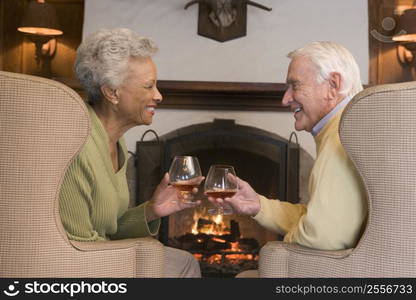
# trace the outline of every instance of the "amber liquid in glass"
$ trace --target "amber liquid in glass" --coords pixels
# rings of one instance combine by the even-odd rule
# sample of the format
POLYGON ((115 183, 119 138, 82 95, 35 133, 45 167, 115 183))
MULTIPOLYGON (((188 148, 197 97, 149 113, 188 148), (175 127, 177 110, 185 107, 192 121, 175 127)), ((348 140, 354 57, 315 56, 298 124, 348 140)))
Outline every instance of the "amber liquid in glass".
POLYGON ((177 192, 184 193, 191 193, 193 189, 198 187, 199 185, 197 184, 193 184, 177 182, 172 183, 172 185, 179 191, 177 192))
POLYGON ((210 197, 216 198, 220 198, 222 199, 231 197, 235 195, 237 191, 233 190, 214 190, 216 191, 208 190, 210 191, 206 191, 205 194, 210 197))

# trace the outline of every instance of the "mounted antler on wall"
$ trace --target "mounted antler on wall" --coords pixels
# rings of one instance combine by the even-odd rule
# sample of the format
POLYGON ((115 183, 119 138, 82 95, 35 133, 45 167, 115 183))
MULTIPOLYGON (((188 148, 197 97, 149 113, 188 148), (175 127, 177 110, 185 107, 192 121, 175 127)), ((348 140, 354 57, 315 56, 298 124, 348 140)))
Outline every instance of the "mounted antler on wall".
POLYGON ((194 0, 187 3, 184 8, 186 9, 194 4, 199 4, 198 30, 198 34, 218 41, 222 42, 245 36, 246 35, 247 13, 247 5, 251 5, 255 7, 269 11, 273 10, 272 9, 252 1, 244 0, 194 0))

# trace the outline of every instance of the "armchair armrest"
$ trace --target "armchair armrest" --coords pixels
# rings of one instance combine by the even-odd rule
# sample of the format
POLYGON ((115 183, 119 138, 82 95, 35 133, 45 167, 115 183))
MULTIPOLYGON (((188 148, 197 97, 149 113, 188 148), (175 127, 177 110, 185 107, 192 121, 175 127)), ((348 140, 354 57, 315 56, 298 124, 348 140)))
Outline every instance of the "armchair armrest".
MULTIPOLYGON (((296 261, 306 257, 310 257, 309 261, 323 261, 327 260, 328 262, 335 259, 343 259, 347 257, 352 253, 353 249, 339 250, 330 251, 326 250, 318 250, 305 247, 296 244, 286 243, 278 241, 272 241, 274 242, 269 242, 260 250, 259 271, 260 277, 293 277, 289 269, 290 265, 289 263, 296 264, 296 261)), ((309 268, 306 264, 305 268, 309 268)))
MULTIPOLYGON (((104 253, 109 254, 116 259, 120 256, 124 256, 123 262, 134 266, 134 277, 154 277, 159 278, 163 277, 165 260, 165 250, 163 245, 156 239, 149 237, 143 238, 129 239, 94 242, 88 242, 70 241, 71 245, 79 251, 89 256, 102 256, 104 253)), ((112 264, 116 267, 115 262, 108 262, 112 264)), ((111 272, 107 275, 111 278, 111 272)), ((124 277, 131 277, 127 275, 124 277)))

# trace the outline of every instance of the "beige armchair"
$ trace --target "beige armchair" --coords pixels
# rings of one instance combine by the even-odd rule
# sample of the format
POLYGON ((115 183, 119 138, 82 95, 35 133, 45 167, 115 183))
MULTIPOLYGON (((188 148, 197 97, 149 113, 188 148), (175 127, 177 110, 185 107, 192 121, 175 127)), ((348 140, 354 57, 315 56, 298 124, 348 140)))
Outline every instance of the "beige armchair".
POLYGON ((147 238, 102 242, 72 242, 67 239, 58 211, 58 195, 65 171, 71 160, 78 152, 83 145, 89 133, 89 121, 85 106, 81 98, 71 89, 55 81, 32 76, 4 72, 0 72, 0 262, 0 277, 163 277, 164 251, 163 245, 153 238, 147 238))
POLYGON ((416 220, 416 82, 385 85, 369 88, 357 95, 346 108, 343 114, 339 130, 342 143, 358 170, 364 182, 367 191, 369 216, 366 228, 356 248, 342 251, 326 251, 312 250, 296 245, 279 242, 270 242, 263 247, 260 254, 259 271, 261 277, 416 277, 416 240, 415 236, 416 220))

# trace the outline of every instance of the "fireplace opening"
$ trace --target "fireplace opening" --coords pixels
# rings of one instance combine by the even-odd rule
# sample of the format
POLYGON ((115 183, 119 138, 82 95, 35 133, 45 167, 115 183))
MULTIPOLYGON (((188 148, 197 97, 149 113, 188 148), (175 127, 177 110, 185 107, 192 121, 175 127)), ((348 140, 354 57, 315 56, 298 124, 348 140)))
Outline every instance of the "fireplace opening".
MULTIPOLYGON (((168 170, 172 159, 177 155, 192 155, 198 157, 203 175, 207 174, 210 164, 226 164, 233 165, 238 176, 249 183, 259 193, 271 199, 279 199, 284 201, 299 202, 299 161, 300 149, 298 143, 292 143, 274 134, 257 128, 235 124, 234 120, 215 120, 210 123, 197 124, 175 130, 154 140, 137 142, 135 159, 136 169, 136 205, 149 199, 164 173, 168 170)), ((200 263, 203 277, 232 277, 244 270, 257 268, 260 248, 268 241, 281 239, 278 235, 265 229, 250 217, 233 215, 225 216, 213 216, 206 213, 211 204, 203 195, 203 182, 195 198, 203 200, 202 206, 182 211, 163 219, 158 238, 163 244, 188 251, 194 255, 200 263)))
POLYGON ((258 253, 260 248, 260 244, 256 238, 249 238, 243 237, 240 231, 239 224, 235 219, 231 218, 226 222, 223 215, 209 216, 205 213, 194 214, 194 224, 191 232, 169 238, 169 246, 179 248, 187 251, 193 254, 200 264, 203 277, 233 277, 240 272, 244 270, 255 269, 258 267, 258 253))

